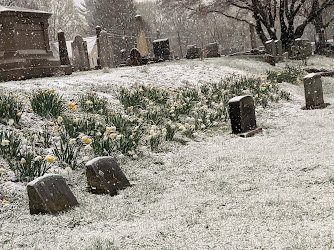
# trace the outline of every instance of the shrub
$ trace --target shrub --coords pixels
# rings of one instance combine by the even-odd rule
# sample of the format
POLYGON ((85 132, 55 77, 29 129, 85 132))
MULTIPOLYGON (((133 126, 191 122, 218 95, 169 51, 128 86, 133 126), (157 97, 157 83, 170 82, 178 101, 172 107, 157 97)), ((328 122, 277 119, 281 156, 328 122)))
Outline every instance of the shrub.
POLYGON ((294 84, 300 84, 301 82, 300 78, 301 78, 303 74, 303 70, 299 67, 290 66, 286 64, 284 69, 283 70, 279 72, 267 70, 267 79, 272 82, 275 81, 279 83, 284 82, 286 82, 294 84))

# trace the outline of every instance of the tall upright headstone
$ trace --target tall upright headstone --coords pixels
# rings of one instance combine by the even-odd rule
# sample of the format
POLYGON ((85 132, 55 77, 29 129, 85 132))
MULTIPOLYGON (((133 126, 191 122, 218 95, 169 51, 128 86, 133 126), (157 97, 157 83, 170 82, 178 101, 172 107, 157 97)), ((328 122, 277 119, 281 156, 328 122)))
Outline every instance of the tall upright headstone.
POLYGON ((100 60, 100 64, 101 68, 110 68, 115 67, 114 55, 113 48, 112 40, 109 36, 106 31, 101 31, 99 35, 99 40, 100 54, 99 56, 100 60))
POLYGON ((59 61, 55 60, 50 49, 48 34, 48 20, 52 13, 16 7, 8 7, 0 6, 0 81, 15 80, 37 77, 51 76, 61 71, 65 72, 65 74, 71 74, 72 72, 71 67, 67 65, 61 65, 59 61))
POLYGON ((153 42, 153 47, 155 58, 159 60, 159 59, 164 60, 168 60, 170 57, 170 50, 169 39, 167 38, 163 39, 161 39, 155 40, 153 42))
POLYGON ((277 54, 276 50, 276 46, 274 40, 269 40, 265 42, 265 47, 266 53, 275 57, 277 54))
POLYGON ((255 108, 253 98, 248 95, 244 96, 238 96, 233 98, 229 100, 229 113, 231 122, 232 130, 233 134, 238 134, 243 137, 248 137, 263 130, 261 128, 257 128, 255 114, 255 108))
POLYGON ((255 25, 251 22, 249 26, 250 26, 250 35, 251 45, 251 49, 255 49, 257 47, 256 42, 256 36, 255 29, 255 25))
POLYGON ((98 55, 97 60, 97 64, 96 69, 100 69, 102 68, 101 66, 101 62, 100 58, 101 54, 100 39, 99 40, 100 34, 102 30, 100 26, 96 26, 95 31, 96 29, 96 33, 97 41, 96 39, 97 47, 97 53, 98 55))
POLYGON ((312 73, 307 75, 303 78, 305 97, 306 103, 306 109, 311 109, 320 108, 324 106, 324 102, 322 86, 321 75, 316 73, 312 73))
POLYGON ((72 60, 74 71, 82 71, 89 70, 90 68, 89 59, 88 55, 87 42, 83 40, 84 39, 80 36, 76 36, 74 40, 71 44, 72 48, 72 60))
POLYGON ((46 213, 55 214, 68 209, 77 205, 79 205, 75 197, 69 188, 62 176, 53 174, 49 174, 38 178, 31 182, 27 184, 27 189, 29 200, 30 215, 31 214, 46 213))
POLYGON ((135 18, 137 33, 137 48, 139 51, 142 57, 144 57, 148 55, 149 53, 146 38, 144 30, 144 22, 142 16, 138 15, 135 18))
POLYGON ((277 56, 281 56, 279 57, 283 56, 283 50, 282 41, 280 40, 275 40, 274 43, 275 43, 275 47, 277 56))
POLYGON ((59 53, 60 61, 61 65, 70 65, 70 59, 69 61, 68 51, 67 49, 65 35, 63 31, 61 29, 58 33, 58 37, 59 53))

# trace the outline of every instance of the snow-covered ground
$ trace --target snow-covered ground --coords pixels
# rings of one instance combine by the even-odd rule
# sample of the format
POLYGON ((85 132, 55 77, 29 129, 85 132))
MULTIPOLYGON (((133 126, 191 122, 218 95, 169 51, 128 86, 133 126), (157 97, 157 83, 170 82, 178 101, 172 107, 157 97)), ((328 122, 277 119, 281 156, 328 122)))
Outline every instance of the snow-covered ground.
MULTIPOLYGON (((222 128, 200 136, 184 145, 173 143, 165 144, 161 153, 150 153, 138 160, 123 159, 121 166, 133 186, 122 191, 116 196, 96 195, 86 192, 86 182, 83 169, 63 174, 81 205, 57 216, 45 215, 30 215, 25 183, 8 182, 12 177, 5 172, 0 179, 0 191, 8 201, 0 210, 0 249, 109 249, 113 247, 121 249, 252 249, 256 248, 275 249, 334 249, 333 223, 334 191, 334 165, 333 161, 334 139, 333 133, 334 115, 334 78, 323 78, 325 101, 332 104, 325 109, 307 111, 300 108, 305 105, 303 87, 284 83, 280 86, 291 93, 292 100, 271 104, 268 109, 257 108, 257 124, 263 128, 263 133, 244 139, 231 134, 230 129, 222 128)), ((76 95, 92 91, 105 95, 111 102, 114 98, 114 90, 120 86, 128 86, 134 82, 176 87, 185 84, 201 84, 207 82, 217 82, 222 78, 232 74, 251 75, 255 76, 264 75, 267 69, 278 70, 284 67, 284 62, 275 67, 262 62, 225 57, 213 59, 169 62, 145 66, 78 73, 69 76, 0 83, 1 88, 20 93, 39 88, 54 88, 69 100, 76 95)), ((309 67, 333 69, 334 63, 331 58, 315 57, 309 60, 309 67)), ((31 117, 21 117, 27 123, 31 117)), ((287 62, 295 65, 300 62, 287 62)))

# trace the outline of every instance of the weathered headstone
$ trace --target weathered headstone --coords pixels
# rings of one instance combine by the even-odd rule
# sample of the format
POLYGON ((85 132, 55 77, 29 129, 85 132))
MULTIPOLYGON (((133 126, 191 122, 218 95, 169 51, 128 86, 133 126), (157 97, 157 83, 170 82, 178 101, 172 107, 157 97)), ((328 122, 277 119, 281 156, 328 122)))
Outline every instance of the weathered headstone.
POLYGON ((90 69, 88 53, 87 44, 87 42, 83 40, 84 39, 80 36, 76 36, 74 40, 71 44, 72 48, 72 62, 74 70, 75 71, 83 71, 88 70, 90 69))
POLYGON ((62 176, 53 174, 49 174, 38 178, 33 181, 28 183, 27 188, 28 195, 29 201, 30 214, 46 213, 55 214, 62 211, 66 210, 74 206, 79 205, 75 197, 69 188, 62 176))
POLYGON ((68 51, 67 49, 65 35, 63 31, 61 30, 60 30, 57 35, 58 37, 59 53, 60 61, 61 65, 70 65, 70 59, 69 61, 68 51))
POLYGON ((100 26, 96 26, 95 31, 96 29, 96 33, 97 41, 96 39, 97 47, 97 53, 98 55, 97 60, 97 64, 96 69, 100 69, 102 68, 101 65, 101 59, 100 61, 101 54, 100 39, 99 39, 101 31, 102 31, 102 28, 100 26))
POLYGON ((275 47, 277 56, 278 56, 282 57, 283 53, 282 41, 280 40, 275 40, 275 47))
POLYGON ((251 45, 251 49, 255 49, 257 47, 256 44, 256 37, 255 26, 251 21, 250 23, 250 35, 251 45))
POLYGON ((325 105, 324 103, 322 86, 321 75, 316 73, 312 73, 307 75, 303 78, 305 97, 306 103, 306 109, 314 109, 323 107, 325 105))
POLYGON ((49 13, 37 10, 26 9, 17 7, 8 7, 0 6, 0 81, 16 80, 37 77, 51 76, 62 71, 66 74, 71 74, 72 72, 71 67, 67 65, 61 65, 59 60, 55 60, 50 49, 48 34, 48 18, 52 15, 49 13))
POLYGON ((234 134, 238 134, 243 137, 248 137, 263 130, 261 128, 257 128, 256 123, 254 102, 252 97, 248 95, 243 96, 238 96, 233 98, 229 100, 229 113, 231 121, 232 131, 234 134))
POLYGON ((100 55, 99 54, 100 60, 100 64, 101 68, 111 68, 115 67, 114 56, 113 47, 111 37, 110 38, 106 31, 101 31, 99 35, 99 39, 100 55))
POLYGON ((137 31, 137 48, 142 56, 143 57, 147 56, 149 53, 146 38, 144 30, 144 22, 141 16, 140 15, 136 15, 135 19, 137 31))
POLYGON ((274 40, 269 40, 265 42, 265 45, 266 53, 275 57, 277 54, 276 50, 276 46, 274 40))
POLYGON ((215 57, 220 57, 219 50, 219 44, 217 43, 211 43, 206 45, 207 56, 208 58, 215 57))
POLYGON ((187 59, 191 59, 200 58, 201 56, 201 48, 197 47, 195 46, 197 45, 188 45, 187 48, 187 53, 186 57, 187 59))
POLYGON ((153 43, 153 47, 155 58, 158 60, 169 60, 170 54, 170 52, 169 39, 165 38, 167 39, 162 39, 154 40, 153 43))
POLYGON ((115 159, 111 157, 97 157, 86 163, 86 174, 88 186, 89 190, 93 193, 100 194, 104 193, 112 195, 116 195, 118 190, 121 190, 131 185, 120 168, 119 165, 115 159))
POLYGON ((130 52, 130 53, 128 61, 128 65, 131 66, 140 66, 142 63, 142 58, 140 53, 138 49, 136 48, 132 48, 130 52))

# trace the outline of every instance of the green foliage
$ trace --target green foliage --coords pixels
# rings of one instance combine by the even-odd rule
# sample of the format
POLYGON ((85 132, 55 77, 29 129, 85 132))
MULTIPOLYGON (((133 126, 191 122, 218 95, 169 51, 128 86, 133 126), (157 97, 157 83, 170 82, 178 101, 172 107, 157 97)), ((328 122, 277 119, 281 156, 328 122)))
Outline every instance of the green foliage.
POLYGON ((81 109, 85 112, 95 113, 102 114, 106 114, 108 109, 107 107, 108 102, 107 102, 106 98, 101 98, 95 93, 88 93, 84 95, 82 95, 79 97, 79 101, 81 109))
POLYGON ((34 112, 43 117, 48 118, 56 118, 62 114, 63 113, 65 109, 65 105, 64 104, 61 96, 54 92, 55 91, 51 89, 49 90, 40 90, 32 94, 32 98, 30 99, 32 108, 34 112))
POLYGON ((267 70, 267 79, 272 82, 276 81, 276 82, 280 83, 282 82, 286 82, 294 84, 300 84, 301 82, 300 78, 302 78, 303 74, 303 70, 299 67, 290 66, 286 64, 284 69, 283 70, 279 72, 267 70))
POLYGON ((0 94, 0 120, 2 120, 2 122, 6 121, 10 119, 13 119, 15 123, 18 123, 21 117, 22 113, 22 106, 21 102, 17 101, 19 100, 13 96, 9 95, 0 94))
POLYGON ((67 134, 70 138, 74 138, 78 137, 80 133, 91 135, 95 133, 100 130, 101 130, 102 126, 97 120, 96 118, 88 116, 84 116, 83 118, 75 118, 68 116, 64 116, 63 118, 62 125, 61 125, 65 130, 67 134))
POLYGON ((15 131, 9 130, 1 130, 0 133, 0 138, 1 142, 0 149, 1 156, 5 159, 10 159, 14 158, 14 159, 19 155, 21 142, 20 136, 15 131))
POLYGON ((59 144, 54 144, 53 151, 53 152, 60 162, 60 164, 64 167, 68 166, 72 169, 76 169, 78 165, 79 165, 77 160, 78 160, 80 152, 80 148, 78 144, 76 139, 71 139, 62 131, 59 132, 60 137, 59 144))

